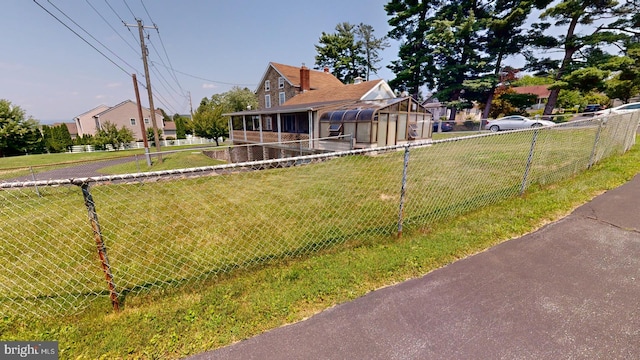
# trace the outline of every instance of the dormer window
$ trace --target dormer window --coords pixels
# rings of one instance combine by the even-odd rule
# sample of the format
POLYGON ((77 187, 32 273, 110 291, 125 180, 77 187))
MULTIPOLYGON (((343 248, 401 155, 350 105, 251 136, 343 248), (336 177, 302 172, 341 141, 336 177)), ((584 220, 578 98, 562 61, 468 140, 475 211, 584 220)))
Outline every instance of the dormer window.
POLYGON ((279 77, 278 80, 278 88, 280 89, 284 88, 284 79, 283 77, 279 77))
POLYGON ((266 80, 264 84, 264 91, 270 91, 270 80, 266 80))

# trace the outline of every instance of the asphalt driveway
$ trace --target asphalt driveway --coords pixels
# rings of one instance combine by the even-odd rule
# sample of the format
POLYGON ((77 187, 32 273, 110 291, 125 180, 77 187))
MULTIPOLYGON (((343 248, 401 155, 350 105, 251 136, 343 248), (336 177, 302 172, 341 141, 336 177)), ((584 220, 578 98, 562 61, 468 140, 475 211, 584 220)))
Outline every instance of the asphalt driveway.
POLYGON ((459 261, 419 278, 373 292, 354 301, 331 308, 305 321, 279 328, 221 349, 193 356, 191 360, 219 359, 640 359, 640 218, 640 176, 636 176, 632 181, 616 189, 609 191, 577 209, 570 215, 535 232, 503 243, 484 252, 459 261))

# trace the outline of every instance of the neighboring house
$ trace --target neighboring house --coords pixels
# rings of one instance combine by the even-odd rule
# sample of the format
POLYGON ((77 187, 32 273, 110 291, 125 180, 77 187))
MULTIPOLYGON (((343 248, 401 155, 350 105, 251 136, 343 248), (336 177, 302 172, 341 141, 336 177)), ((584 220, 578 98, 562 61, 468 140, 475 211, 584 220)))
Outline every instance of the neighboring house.
POLYGON ((77 125, 74 123, 68 123, 64 122, 66 123, 55 123, 50 126, 53 127, 61 125, 65 125, 66 126, 68 130, 72 140, 74 140, 77 138, 78 134, 77 125))
POLYGON ((531 86, 512 87, 512 90, 519 94, 531 94, 536 95, 537 99, 536 104, 531 107, 534 110, 543 109, 548 100, 551 91, 548 89, 548 85, 533 85, 531 86))
POLYGON ((357 80, 355 84, 327 83, 317 88, 305 86, 305 70, 303 66, 300 70, 302 81, 301 92, 286 101, 283 105, 267 107, 261 109, 224 114, 230 117, 230 139, 234 144, 261 143, 278 143, 295 140, 302 140, 301 145, 312 149, 340 148, 336 141, 319 139, 343 134, 352 147, 364 148, 399 144, 412 140, 430 138, 431 115, 425 108, 410 97, 396 98, 392 90, 384 80, 364 81, 357 80))
POLYGON ((110 107, 106 105, 99 105, 99 106, 88 111, 82 114, 75 117, 74 120, 78 132, 78 136, 91 135, 95 135, 98 129, 97 125, 96 120, 93 116, 106 110, 110 107))
POLYGON ((255 92, 257 96, 259 105, 258 109, 265 109, 280 106, 294 97, 309 90, 318 90, 343 85, 341 81, 339 80, 326 69, 323 71, 310 70, 306 66, 298 67, 270 62, 255 92))
MULTIPOLYGON (((146 108, 142 107, 143 119, 139 119, 138 110, 138 105, 134 102, 130 100, 126 100, 112 107, 102 105, 74 118, 80 136, 89 135, 95 135, 106 122, 113 124, 118 128, 124 127, 129 129, 133 132, 135 140, 142 140, 142 136, 141 121, 144 125, 145 129, 152 127, 151 114, 150 110, 146 108)), ((159 130, 163 130, 163 137, 166 137, 164 130, 164 123, 161 111, 156 110, 156 122, 159 130)))
POLYGON ((171 121, 164 121, 163 124, 163 134, 162 138, 166 140, 166 139, 170 138, 177 139, 177 135, 176 126, 175 122, 171 121))

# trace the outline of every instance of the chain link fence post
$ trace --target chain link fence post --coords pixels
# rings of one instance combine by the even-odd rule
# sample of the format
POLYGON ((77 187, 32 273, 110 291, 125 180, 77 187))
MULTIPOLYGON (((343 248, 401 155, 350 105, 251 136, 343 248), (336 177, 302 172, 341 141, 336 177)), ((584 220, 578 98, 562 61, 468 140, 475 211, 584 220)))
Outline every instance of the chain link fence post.
POLYGON ((402 180, 400 198, 399 204, 398 227, 398 231, 397 236, 398 238, 402 237, 403 227, 403 221, 406 190, 407 178, 408 167, 409 157, 409 144, 405 145, 403 167, 402 180))
POLYGON ((94 201, 90 192, 89 183, 84 182, 79 186, 81 187, 86 207, 87 207, 89 218, 92 228, 95 242, 97 247, 99 257, 101 262, 101 266, 108 284, 112 305, 115 311, 119 311, 119 301, 113 276, 107 254, 107 250, 103 240, 94 201))
MULTIPOLYGON (((32 179, 35 183, 36 181, 36 177, 32 167, 30 165, 29 169, 31 173, 32 179)), ((38 188, 37 183, 34 187, 37 195, 39 196, 37 197, 41 197, 41 195, 38 188)))
POLYGON ((534 131, 530 148, 524 173, 520 189, 520 195, 521 197, 526 189, 526 184, 528 180, 528 176, 531 168, 535 151, 535 148, 538 136, 540 130, 537 127, 534 131))
POLYGON ((595 161, 596 152, 600 137, 603 125, 603 119, 599 119, 599 124, 594 141, 587 168, 589 169, 594 165, 595 161))

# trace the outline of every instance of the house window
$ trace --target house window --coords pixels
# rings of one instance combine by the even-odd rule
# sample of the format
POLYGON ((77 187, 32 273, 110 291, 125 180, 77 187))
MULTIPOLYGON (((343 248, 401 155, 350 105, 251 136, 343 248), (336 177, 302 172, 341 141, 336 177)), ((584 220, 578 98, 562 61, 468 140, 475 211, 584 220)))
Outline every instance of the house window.
POLYGON ((265 96, 265 108, 271 108, 271 102, 270 95, 268 94, 266 95, 265 96))
POLYGON ((265 117, 265 130, 270 131, 272 131, 272 118, 270 117, 265 117))
POLYGON ((270 91, 270 80, 266 80, 264 84, 264 90, 266 91, 270 91))
POLYGON ((284 79, 283 77, 279 77, 278 80, 278 88, 280 89, 284 88, 284 79))
POLYGON ((279 105, 285 104, 284 103, 286 99, 285 92, 279 92, 279 105))
POLYGON ((144 118, 144 123, 147 125, 149 125, 149 118, 144 118))
POLYGON ((131 126, 135 126, 136 124, 136 119, 134 118, 130 118, 130 122, 131 126))

